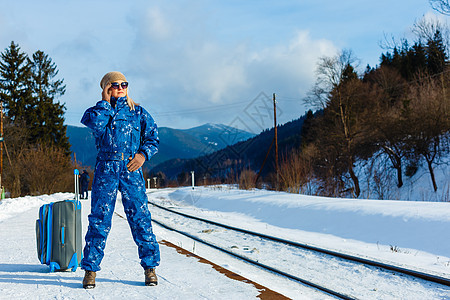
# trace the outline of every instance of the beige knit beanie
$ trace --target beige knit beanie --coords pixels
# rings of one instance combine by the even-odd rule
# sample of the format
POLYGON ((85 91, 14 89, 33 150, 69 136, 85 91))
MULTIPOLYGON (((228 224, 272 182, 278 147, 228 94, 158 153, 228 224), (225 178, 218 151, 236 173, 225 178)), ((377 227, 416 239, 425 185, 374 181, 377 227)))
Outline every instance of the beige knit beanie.
MULTIPOLYGON (((103 90, 108 83, 110 83, 114 82, 118 80, 127 81, 125 76, 120 72, 116 71, 106 73, 100 82, 100 86, 103 90)), ((130 110, 134 110, 135 106, 139 105, 139 104, 133 101, 128 95, 128 88, 127 91, 127 103, 130 109, 130 110)))
POLYGON ((114 82, 118 80, 127 81, 125 77, 122 73, 117 71, 112 71, 114 72, 110 72, 104 75, 100 82, 100 86, 103 90, 108 83, 110 83, 114 82))

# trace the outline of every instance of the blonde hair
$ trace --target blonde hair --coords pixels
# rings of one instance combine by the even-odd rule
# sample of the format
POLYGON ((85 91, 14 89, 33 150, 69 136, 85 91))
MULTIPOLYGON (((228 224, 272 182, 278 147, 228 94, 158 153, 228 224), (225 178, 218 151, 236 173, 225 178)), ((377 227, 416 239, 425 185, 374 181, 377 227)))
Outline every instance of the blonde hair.
POLYGON ((134 110, 135 108, 133 107, 138 106, 141 104, 135 102, 132 98, 128 96, 128 89, 127 91, 127 103, 130 108, 130 110, 134 110))

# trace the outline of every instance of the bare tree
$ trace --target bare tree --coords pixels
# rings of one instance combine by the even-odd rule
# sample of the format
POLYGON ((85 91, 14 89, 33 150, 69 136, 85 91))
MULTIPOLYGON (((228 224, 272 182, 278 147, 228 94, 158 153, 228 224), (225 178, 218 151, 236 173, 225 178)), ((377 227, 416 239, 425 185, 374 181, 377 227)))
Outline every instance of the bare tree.
POLYGON ((382 66, 366 76, 366 80, 374 84, 371 88, 375 89, 376 104, 369 122, 373 122, 372 130, 375 136, 374 138, 376 145, 380 147, 389 158, 393 167, 397 173, 397 187, 403 187, 402 168, 402 161, 409 149, 405 145, 405 132, 401 115, 403 107, 402 101, 407 87, 407 83, 400 75, 398 71, 393 68, 382 66))
POLYGON ((256 172, 252 171, 254 170, 247 169, 243 169, 245 170, 242 170, 239 176, 239 188, 242 189, 246 189, 246 190, 255 188, 256 186, 255 187, 256 172))
POLYGON ((21 168, 22 172, 22 178, 25 194, 32 195, 49 194, 62 191, 67 192, 73 190, 73 166, 70 160, 70 157, 67 157, 63 149, 51 146, 40 145, 36 147, 27 149, 18 156, 18 164, 21 168))
POLYGON ((311 157, 312 157, 311 152, 316 150, 313 145, 304 148, 301 152, 298 150, 294 150, 290 153, 282 156, 280 167, 280 171, 282 190, 293 193, 303 193, 308 192, 307 189, 308 184, 313 180, 312 164, 311 157))
POLYGON ((410 95, 410 102, 407 108, 406 112, 409 122, 410 132, 409 143, 415 154, 423 157, 427 164, 434 190, 437 191, 437 186, 434 173, 434 166, 440 157, 449 152, 448 146, 445 141, 446 137, 450 131, 450 95, 447 90, 449 89, 448 83, 450 79, 447 71, 446 76, 439 77, 421 76, 416 84, 411 86, 410 95))
POLYGON ((434 41, 436 37, 436 33, 439 33, 442 37, 442 39, 447 51, 447 55, 450 48, 450 29, 447 23, 444 23, 437 18, 431 19, 424 17, 418 20, 413 24, 412 31, 417 37, 419 42, 426 44, 430 41, 434 41))
POLYGON ((362 128, 364 119, 363 115, 370 103, 366 102, 367 97, 364 85, 358 77, 352 65, 357 61, 350 51, 344 51, 333 57, 325 57, 320 59, 317 70, 317 79, 314 88, 305 100, 305 102, 325 109, 320 126, 324 129, 322 134, 318 137, 319 148, 324 156, 322 160, 325 164, 332 164, 334 171, 338 171, 338 175, 343 171, 348 172, 353 183, 353 195, 357 198, 360 194, 360 188, 358 178, 354 171, 354 164, 355 164, 359 145, 364 135, 362 128), (332 154, 334 158, 327 157, 332 154))
POLYGON ((308 92, 307 96, 304 100, 304 102, 319 109, 325 108, 329 102, 329 96, 333 89, 335 89, 340 83, 347 66, 356 66, 358 62, 357 58, 353 54, 351 50, 345 49, 333 57, 320 57, 316 72, 316 81, 311 91, 308 92))
POLYGON ((433 9, 437 11, 442 14, 449 15, 450 15, 450 5, 449 0, 429 0, 430 3, 433 9))

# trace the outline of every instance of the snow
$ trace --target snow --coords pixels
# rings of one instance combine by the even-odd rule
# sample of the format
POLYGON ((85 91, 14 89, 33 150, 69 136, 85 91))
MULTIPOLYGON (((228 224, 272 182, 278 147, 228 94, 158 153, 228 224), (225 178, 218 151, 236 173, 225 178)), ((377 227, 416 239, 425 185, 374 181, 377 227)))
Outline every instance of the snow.
POLYGON ((64 193, 58 193, 50 196, 46 195, 40 196, 34 196, 36 197, 29 196, 17 198, 8 198, 0 201, 0 222, 10 217, 28 210, 32 207, 40 206, 46 203, 68 199, 68 195, 64 193))
POLYGON ((376 199, 376 200, 383 199, 417 201, 431 201, 435 202, 450 201, 450 154, 439 158, 433 164, 436 183, 438 188, 436 192, 433 191, 431 177, 429 171, 424 162, 419 162, 417 171, 411 178, 403 173, 403 186, 397 189, 397 174, 386 154, 381 153, 377 153, 368 161, 360 160, 355 166, 355 170, 360 180, 361 194, 359 198, 376 199), (381 185, 374 179, 375 173, 382 183, 381 185))
MULTIPOLYGON (((431 253, 440 256, 450 257, 450 243, 442 243, 441 238, 447 235, 450 227, 450 203, 426 202, 362 200, 356 199, 341 199, 289 194, 281 192, 277 193, 259 190, 249 191, 219 187, 219 190, 198 188, 193 191, 189 188, 180 189, 168 194, 168 198, 213 211, 230 212, 237 212, 254 218, 262 223, 289 229, 301 229, 307 232, 321 233, 321 238, 325 239, 327 235, 374 244, 379 246, 390 245, 402 248, 410 248, 431 253)), ((304 232, 295 232, 287 238, 303 239, 304 232)), ((318 244, 314 236, 310 243, 318 244)), ((334 245, 336 242, 330 243, 325 240, 325 244, 334 245)), ((262 226, 262 232, 266 226, 262 226)))
MULTIPOLYGON (((116 215, 113 219, 113 228, 108 239, 101 271, 97 275, 97 287, 92 290, 84 290, 81 283, 84 273, 81 269, 74 272, 60 272, 50 273, 47 266, 39 264, 36 252, 34 227, 40 205, 54 201, 74 198, 72 193, 35 197, 27 197, 5 200, 0 202, 0 240, 0 299, 46 299, 50 298, 61 299, 142 299, 146 298, 155 299, 217 299, 224 295, 228 295, 232 298, 236 298, 242 295, 251 299, 256 297, 260 293, 254 286, 243 282, 230 279, 215 270, 207 264, 198 263, 197 259, 178 254, 175 249, 161 245, 161 258, 164 264, 156 270, 159 277, 159 285, 155 287, 147 287, 143 285, 144 276, 137 254, 137 249, 132 239, 128 224, 125 220, 116 215)), ((83 236, 87 229, 87 215, 89 211, 89 201, 82 201, 83 209, 83 236)), ((124 216, 123 208, 118 204, 115 211, 124 216)))
MULTIPOLYGON (((410 201, 343 199, 308 196, 261 190, 243 191, 231 186, 219 186, 148 190, 149 201, 187 213, 235 226, 313 245, 394 264, 450 278, 450 246, 448 240, 448 232, 450 228, 450 202, 414 202, 410 201)), ((161 245, 162 263, 157 269, 160 284, 155 287, 144 287, 143 274, 127 222, 118 215, 124 216, 123 207, 118 203, 102 266, 102 270, 98 272, 97 287, 92 290, 84 290, 81 285, 83 271, 49 273, 47 266, 39 264, 36 253, 34 226, 39 207, 45 203, 74 198, 72 193, 59 193, 50 195, 0 200, 0 299, 46 298, 69 299, 93 298, 110 299, 139 299, 143 298, 160 299, 255 299, 261 293, 254 285, 232 279, 214 269, 211 265, 199 262, 197 258, 184 255, 165 245, 161 245)), ((348 293, 366 299, 398 298, 405 299, 450 299, 450 288, 435 284, 411 283, 391 274, 382 275, 393 284, 375 283, 380 280, 374 269, 350 266, 341 273, 332 273, 344 268, 337 261, 330 261, 328 270, 318 269, 319 276, 312 272, 308 281, 326 280, 331 287, 347 286, 346 281, 361 280, 361 287, 352 287, 348 293), (367 274, 358 279, 358 274, 367 274), (367 286, 374 287, 367 291, 367 286)), ((327 299, 326 295, 281 278, 263 272, 154 224, 154 230, 159 241, 167 240, 290 298, 299 299, 327 299)), ((207 237, 212 240, 225 239, 230 247, 247 255, 262 258, 266 255, 276 260, 293 256, 300 261, 304 255, 310 266, 299 262, 306 272, 315 267, 314 258, 309 255, 297 253, 287 247, 273 246, 269 243, 250 239, 243 240, 236 234, 209 226, 206 229, 149 205, 154 219, 207 237)), ((86 231, 90 202, 82 200, 83 210, 83 236, 86 231)))

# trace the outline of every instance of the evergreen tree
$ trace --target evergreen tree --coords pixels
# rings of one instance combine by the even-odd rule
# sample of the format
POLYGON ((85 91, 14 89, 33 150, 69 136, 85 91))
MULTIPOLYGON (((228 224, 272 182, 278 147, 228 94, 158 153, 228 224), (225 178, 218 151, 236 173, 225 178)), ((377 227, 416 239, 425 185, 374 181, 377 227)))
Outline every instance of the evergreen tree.
POLYGON ((62 79, 54 79, 58 74, 57 68, 48 55, 41 51, 36 51, 30 60, 27 54, 20 51, 20 47, 12 41, 10 47, 6 49, 1 55, 0 68, 0 96, 5 107, 6 115, 13 126, 23 127, 27 127, 27 133, 26 140, 30 146, 40 144, 62 148, 66 155, 70 156, 70 146, 66 132, 66 127, 64 124, 64 112, 65 108, 64 104, 56 102, 56 98, 65 94, 65 86, 62 79))
POLYGON ((34 107, 32 96, 29 88, 31 75, 31 67, 26 53, 21 52, 20 47, 12 41, 10 47, 6 49, 1 55, 0 68, 0 98, 4 105, 7 115, 11 121, 17 124, 24 123, 26 124, 28 120, 29 110, 34 107))
POLYGON ((400 72, 401 76, 408 81, 413 81, 417 79, 418 74, 423 73, 430 75, 434 75, 443 72, 448 58, 444 39, 439 29, 436 29, 433 34, 427 34, 427 36, 421 36, 419 41, 415 42, 413 46, 408 45, 407 41, 403 41, 401 48, 396 47, 393 49, 393 53, 389 53, 382 54, 380 66, 385 67, 392 67, 400 72))
POLYGON ((438 29, 435 33, 433 38, 428 40, 427 43, 426 56, 427 54, 427 68, 429 74, 437 74, 443 72, 448 58, 446 54, 446 49, 444 41, 441 33, 438 29))
POLYGON ((385 67, 391 67, 399 71, 403 78, 409 81, 413 81, 418 72, 425 72, 427 69, 427 59, 426 50, 424 46, 420 42, 416 42, 411 48, 405 40, 399 50, 396 46, 393 50, 393 53, 386 53, 381 56, 381 62, 380 66, 385 67))
POLYGON ((32 77, 31 91, 36 104, 36 110, 31 121, 31 138, 33 143, 43 142, 43 143, 56 146, 65 150, 68 155, 70 154, 70 146, 66 133, 67 127, 64 123, 64 113, 65 105, 55 101, 55 97, 62 96, 65 92, 65 86, 62 79, 54 80, 58 73, 55 63, 43 52, 38 50, 33 55, 30 61, 32 77))
POLYGON ((315 117, 312 111, 313 110, 308 110, 306 117, 301 129, 301 137, 302 145, 306 145, 314 141, 313 134, 312 132, 314 119, 315 117))

